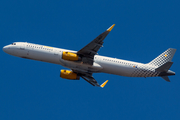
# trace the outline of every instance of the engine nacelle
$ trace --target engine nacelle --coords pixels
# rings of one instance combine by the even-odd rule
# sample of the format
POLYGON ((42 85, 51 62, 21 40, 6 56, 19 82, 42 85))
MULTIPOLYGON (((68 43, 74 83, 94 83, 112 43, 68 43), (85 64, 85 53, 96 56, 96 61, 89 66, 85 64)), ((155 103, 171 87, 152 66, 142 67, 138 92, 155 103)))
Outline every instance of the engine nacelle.
POLYGON ((69 52, 63 51, 62 55, 62 59, 66 60, 75 61, 80 60, 80 58, 77 54, 69 52))
POLYGON ((69 70, 61 70, 60 75, 61 79, 62 78, 73 80, 79 80, 80 78, 80 76, 79 76, 75 73, 69 70))

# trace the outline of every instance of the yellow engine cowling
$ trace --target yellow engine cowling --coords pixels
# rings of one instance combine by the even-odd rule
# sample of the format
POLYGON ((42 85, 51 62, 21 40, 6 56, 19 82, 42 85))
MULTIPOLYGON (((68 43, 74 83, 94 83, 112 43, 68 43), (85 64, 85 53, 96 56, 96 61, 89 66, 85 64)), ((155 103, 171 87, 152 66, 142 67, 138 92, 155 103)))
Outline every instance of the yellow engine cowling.
POLYGON ((60 75, 61 79, 62 78, 73 80, 79 80, 80 78, 80 76, 79 76, 75 73, 69 70, 61 70, 60 75))
POLYGON ((69 52, 63 51, 62 55, 62 59, 66 60, 75 61, 79 60, 80 58, 77 54, 69 52))

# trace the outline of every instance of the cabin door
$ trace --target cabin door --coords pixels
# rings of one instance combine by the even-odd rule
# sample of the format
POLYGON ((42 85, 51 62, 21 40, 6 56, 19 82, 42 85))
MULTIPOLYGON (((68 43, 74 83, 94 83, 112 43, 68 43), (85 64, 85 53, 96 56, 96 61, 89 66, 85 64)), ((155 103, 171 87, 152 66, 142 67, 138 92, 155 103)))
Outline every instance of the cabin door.
POLYGON ((25 48, 25 44, 23 42, 20 47, 21 50, 24 50, 25 48))

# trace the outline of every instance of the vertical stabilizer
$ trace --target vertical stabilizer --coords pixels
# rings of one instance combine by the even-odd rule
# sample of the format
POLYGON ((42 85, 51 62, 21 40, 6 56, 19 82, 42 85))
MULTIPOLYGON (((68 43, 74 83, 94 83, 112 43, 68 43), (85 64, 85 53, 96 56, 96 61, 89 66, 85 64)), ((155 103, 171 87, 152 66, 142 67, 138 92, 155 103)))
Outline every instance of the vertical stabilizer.
POLYGON ((153 60, 149 63, 147 64, 152 65, 153 65, 158 67, 163 65, 164 64, 168 62, 172 62, 171 61, 176 51, 176 49, 170 48, 168 49, 153 60))

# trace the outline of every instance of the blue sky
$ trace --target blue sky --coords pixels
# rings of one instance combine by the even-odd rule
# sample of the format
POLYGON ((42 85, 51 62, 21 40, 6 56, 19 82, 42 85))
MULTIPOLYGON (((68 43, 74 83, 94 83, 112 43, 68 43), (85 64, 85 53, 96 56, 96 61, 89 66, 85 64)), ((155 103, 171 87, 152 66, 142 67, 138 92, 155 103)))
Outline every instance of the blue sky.
POLYGON ((177 0, 170 1, 152 0, 147 1, 141 0, 136 1, 132 0, 121 1, 119 0, 99 0, 83 1, 79 0, 73 1, 68 0, 64 1, 56 0, 52 1, 44 0, 39 1, 35 0, 28 1, 16 0, 1 1, 0 8, 0 42, 1 48, 4 46, 13 42, 20 41, 40 44, 74 50, 79 50, 100 34, 113 24, 117 24, 104 41, 104 47, 99 50, 98 54, 112 57, 146 63, 153 59, 170 47, 178 49, 173 59, 174 64, 170 69, 176 72, 175 76, 170 77, 171 83, 167 82, 160 78, 132 78, 100 73, 93 75, 100 84, 107 79, 110 80, 103 89, 92 86, 83 80, 75 81, 66 80, 59 77, 60 71, 63 67, 59 65, 24 59, 8 55, 1 50, 0 53, 1 57, 0 62, 1 66, 0 73, 1 77, 0 82, 0 120, 10 120, 14 119, 23 120, 41 119, 45 120, 54 119, 87 119, 85 120, 100 119, 108 120, 111 119, 127 119, 142 120, 160 119, 167 120, 171 119, 176 120, 180 120, 180 90, 179 63, 180 59, 179 55, 180 37, 180 18, 179 14, 180 10, 180 2, 177 0))

